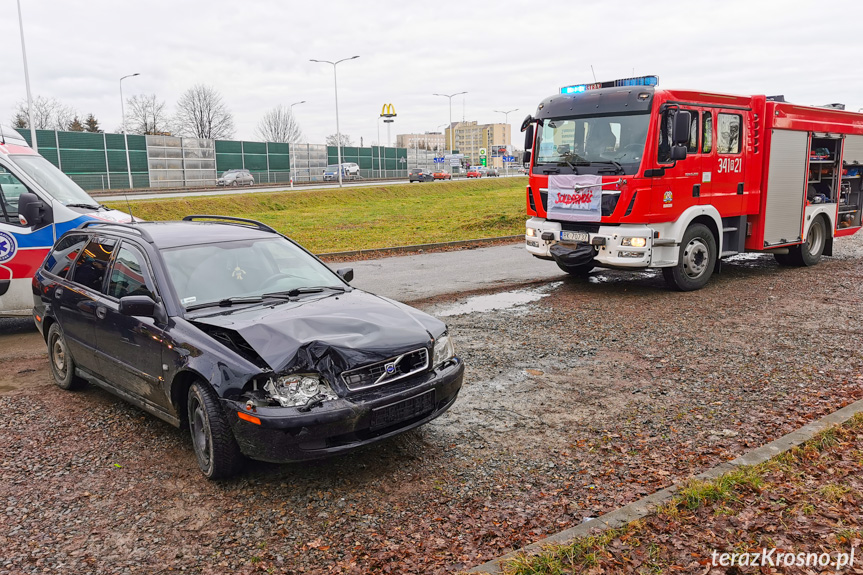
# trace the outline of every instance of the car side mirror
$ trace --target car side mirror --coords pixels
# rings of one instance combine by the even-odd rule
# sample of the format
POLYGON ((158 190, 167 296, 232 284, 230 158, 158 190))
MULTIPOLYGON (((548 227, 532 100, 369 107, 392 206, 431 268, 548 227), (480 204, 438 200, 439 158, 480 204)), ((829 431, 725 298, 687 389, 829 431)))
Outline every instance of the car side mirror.
POLYGON ((523 162, 523 166, 525 169, 529 169, 530 165, 531 156, 531 152, 530 150, 526 150, 523 155, 522 162, 523 162))
POLYGON ((690 137, 691 115, 689 111, 677 111, 673 118, 672 135, 672 145, 685 144, 689 142, 690 137))
POLYGON ((156 314, 156 303, 151 297, 143 295, 127 296, 119 299, 119 313, 128 316, 147 317, 154 318, 156 314))
POLYGON ((534 132, 534 128, 535 124, 531 124, 525 129, 524 149, 529 150, 533 147, 534 132))
POLYGON ((25 226, 36 227, 40 226, 45 221, 46 209, 45 203, 40 200, 34 193, 24 193, 19 196, 18 201, 18 210, 20 223, 25 226))
POLYGON ((342 278, 345 282, 350 283, 354 277, 354 273, 352 268, 341 268, 336 271, 337 275, 342 278))
POLYGON ((684 160, 687 156, 687 147, 684 145, 676 145, 671 148, 670 155, 670 160, 675 161, 684 160))

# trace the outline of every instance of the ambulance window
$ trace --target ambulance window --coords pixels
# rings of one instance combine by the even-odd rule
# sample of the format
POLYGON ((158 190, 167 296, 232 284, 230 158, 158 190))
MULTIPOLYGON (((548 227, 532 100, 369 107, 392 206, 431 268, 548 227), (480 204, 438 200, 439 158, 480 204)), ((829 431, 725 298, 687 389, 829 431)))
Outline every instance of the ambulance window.
POLYGON ((102 290, 105 276, 111 255, 116 245, 116 240, 108 238, 93 238, 84 248, 75 265, 72 281, 98 292, 102 290))
POLYGON ((704 112, 703 119, 702 153, 708 154, 712 152, 713 148, 713 129, 712 112, 704 112))
POLYGON ((734 114, 719 113, 717 116, 717 150, 719 154, 736 154, 741 152, 741 139, 742 119, 740 115, 734 114))
POLYGON ((18 178, 0 165, 0 221, 4 221, 11 224, 20 225, 18 217, 18 202, 20 195, 28 192, 27 188, 18 178))
POLYGON ((69 271, 82 247, 87 243, 88 235, 70 235, 61 239, 47 258, 43 266, 44 270, 62 278, 67 277, 69 271))

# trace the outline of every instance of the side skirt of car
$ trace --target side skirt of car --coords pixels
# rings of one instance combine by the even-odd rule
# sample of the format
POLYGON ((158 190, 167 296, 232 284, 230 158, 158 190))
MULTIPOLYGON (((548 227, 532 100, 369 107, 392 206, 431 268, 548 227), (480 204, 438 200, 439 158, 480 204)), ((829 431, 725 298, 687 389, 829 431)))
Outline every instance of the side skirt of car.
POLYGON ((91 383, 98 386, 149 413, 159 418, 176 427, 181 427, 181 420, 174 414, 170 413, 163 408, 145 399, 114 386, 91 373, 76 366, 75 372, 77 376, 87 380, 91 383))

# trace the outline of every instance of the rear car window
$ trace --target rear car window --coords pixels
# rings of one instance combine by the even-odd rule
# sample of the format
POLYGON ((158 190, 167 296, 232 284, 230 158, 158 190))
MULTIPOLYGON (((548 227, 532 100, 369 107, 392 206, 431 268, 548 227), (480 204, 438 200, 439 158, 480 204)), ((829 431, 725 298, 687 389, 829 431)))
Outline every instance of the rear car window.
POLYGON ((78 255, 81 249, 88 242, 89 235, 79 234, 81 235, 69 235, 61 239, 46 259, 43 265, 44 270, 62 278, 66 278, 70 269, 78 255))
POLYGON ((81 285, 95 291, 101 291, 111 255, 117 243, 116 239, 97 237, 87 243, 75 264, 72 280, 81 285))

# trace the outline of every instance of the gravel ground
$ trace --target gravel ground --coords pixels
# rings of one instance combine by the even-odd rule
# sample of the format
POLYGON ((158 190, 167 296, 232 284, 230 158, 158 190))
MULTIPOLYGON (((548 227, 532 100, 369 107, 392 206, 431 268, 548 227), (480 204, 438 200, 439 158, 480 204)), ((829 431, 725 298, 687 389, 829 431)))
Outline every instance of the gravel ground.
POLYGON ((489 300, 438 298, 418 305, 438 315, 478 309, 446 317, 467 370, 463 393, 449 413, 428 425, 388 441, 332 460, 296 465, 250 463, 244 475, 229 482, 209 483, 199 474, 187 435, 93 387, 72 394, 51 386, 45 354, 35 334, 7 331, 0 338, 0 409, 9 415, 0 422, 0 549, 0 573, 257 573, 439 573, 461 570, 615 508, 767 442, 863 396, 863 355, 860 351, 863 236, 838 239, 835 256, 810 269, 778 268, 771 258, 743 256, 727 264, 703 291, 682 294, 666 291, 660 274, 599 271, 587 279, 536 285, 489 300), (534 301, 488 312, 478 310, 515 301, 534 301))

